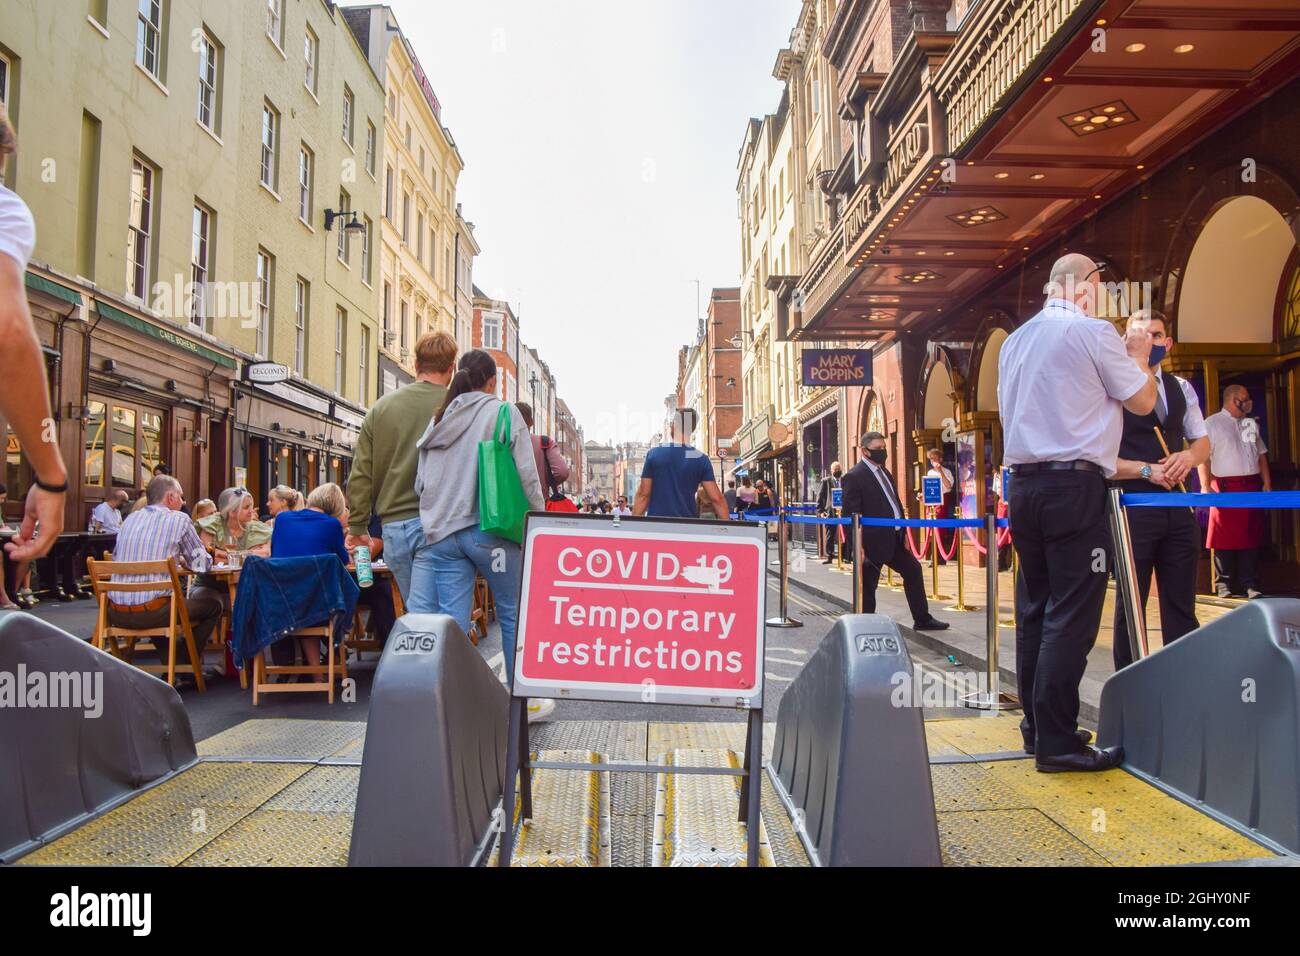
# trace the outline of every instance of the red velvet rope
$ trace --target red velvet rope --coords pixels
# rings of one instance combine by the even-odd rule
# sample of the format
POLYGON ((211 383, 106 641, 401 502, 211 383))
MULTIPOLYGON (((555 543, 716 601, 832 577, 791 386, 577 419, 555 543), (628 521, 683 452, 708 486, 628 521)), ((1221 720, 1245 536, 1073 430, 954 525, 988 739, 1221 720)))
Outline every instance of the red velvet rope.
POLYGON ((927 528, 921 529, 923 533, 922 544, 918 550, 914 540, 911 527, 905 528, 907 544, 914 556, 919 560, 924 558, 928 552, 929 536, 931 529, 927 528))
MULTIPOLYGON (((939 552, 944 560, 951 560, 957 552, 959 538, 958 529, 954 529, 951 548, 947 551, 943 549, 941 535, 938 539, 939 544, 938 546, 939 552)), ((935 529, 936 536, 939 529, 935 529)))

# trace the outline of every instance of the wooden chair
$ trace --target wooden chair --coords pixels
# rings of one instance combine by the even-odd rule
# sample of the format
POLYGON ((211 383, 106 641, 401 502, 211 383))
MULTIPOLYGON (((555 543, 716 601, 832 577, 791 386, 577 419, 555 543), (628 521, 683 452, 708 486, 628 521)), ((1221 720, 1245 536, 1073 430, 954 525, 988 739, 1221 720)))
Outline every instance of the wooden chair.
POLYGON ((255 656, 253 661, 252 696, 253 705, 258 706, 260 694, 277 693, 304 693, 325 692, 331 705, 335 700, 335 678, 337 674, 342 680, 347 680, 346 641, 338 643, 337 647, 332 639, 332 625, 326 624, 304 628, 291 632, 282 639, 295 641, 299 638, 320 638, 325 642, 327 653, 327 664, 283 665, 266 664, 266 654, 269 648, 265 648, 255 656), (294 683, 272 683, 267 680, 267 676, 305 675, 326 675, 326 682, 294 683))
POLYGON ((87 566, 94 594, 99 606, 94 639, 99 648, 149 673, 166 674, 167 683, 174 686, 177 671, 192 674, 199 692, 204 692, 206 687, 202 672, 202 657, 196 646, 175 560, 140 562, 97 561, 88 557, 87 566), (137 629, 108 624, 109 592, 147 592, 160 590, 170 591, 169 617, 167 626, 137 629), (167 664, 134 664, 133 658, 137 642, 146 638, 150 647, 157 648, 159 639, 167 640, 167 664), (114 583, 110 579, 115 575, 164 575, 170 580, 152 580, 114 583), (183 639, 190 664, 176 664, 177 641, 183 639))
POLYGON ((488 635, 488 622, 497 618, 495 599, 486 581, 482 576, 477 575, 474 586, 474 599, 469 637, 473 645, 477 646, 480 640, 488 635))
POLYGON ((383 644, 378 640, 368 635, 368 627, 373 615, 369 608, 358 605, 354 613, 352 627, 345 642, 346 648, 357 652, 359 661, 361 652, 382 652, 383 644), (366 615, 363 622, 363 611, 366 615))

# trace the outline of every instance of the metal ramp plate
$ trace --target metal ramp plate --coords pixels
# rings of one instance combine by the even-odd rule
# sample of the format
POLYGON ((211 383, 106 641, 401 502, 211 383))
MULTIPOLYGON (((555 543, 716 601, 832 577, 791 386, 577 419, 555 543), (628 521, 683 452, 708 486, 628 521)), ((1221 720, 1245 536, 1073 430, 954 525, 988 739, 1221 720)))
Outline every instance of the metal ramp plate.
MULTIPOLYGON (((655 835, 651 865, 658 867, 740 867, 745 865, 747 852, 746 826, 737 819, 740 805, 741 778, 734 776, 664 773, 656 775, 655 835)), ((663 761, 668 766, 741 768, 743 756, 731 750, 691 749, 669 751, 663 761)), ((759 866, 775 866, 761 815, 759 825, 759 866)))
MULTIPOLYGON (((611 865, 609 773, 599 771, 602 756, 592 751, 547 751, 533 752, 531 760, 592 764, 593 772, 544 769, 533 771, 533 817, 524 823, 520 819, 520 801, 516 801, 513 817, 515 842, 510 865, 528 867, 591 867, 611 865)), ((494 848, 488 866, 497 866, 498 852, 494 848)))
MULTIPOLYGON (((348 748, 359 748, 363 725, 346 722, 267 719, 249 721, 201 744, 206 759, 17 861, 21 865, 273 865, 340 866, 346 863, 359 768, 335 763, 348 748)), ((933 762, 951 756, 1015 752, 1020 744, 1016 716, 931 720, 925 726, 944 865, 1043 866, 1098 865, 1153 866, 1280 858, 1260 844, 1126 772, 1038 775, 1030 758, 933 762)), ((539 770, 535 777, 535 820, 520 836, 516 864, 646 866, 706 859, 703 849, 726 852, 732 845, 743 862, 743 827, 736 819, 739 777, 539 770), (655 820, 668 821, 670 808, 683 822, 656 841, 655 820)), ((564 721, 534 725, 530 735, 539 759, 601 762, 633 759, 719 765, 735 757, 743 742, 743 724, 718 722, 564 721)), ((807 866, 808 861, 767 775, 763 776, 764 865, 807 866)))

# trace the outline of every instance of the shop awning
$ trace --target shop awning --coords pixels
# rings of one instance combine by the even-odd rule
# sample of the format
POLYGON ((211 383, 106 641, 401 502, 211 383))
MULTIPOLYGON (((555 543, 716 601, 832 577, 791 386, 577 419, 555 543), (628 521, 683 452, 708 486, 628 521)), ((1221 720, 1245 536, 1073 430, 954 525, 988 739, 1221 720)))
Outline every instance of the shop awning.
POLYGON ((953 43, 951 34, 912 34, 892 71, 862 105, 872 154, 836 228, 814 251, 803 283, 806 309, 792 318, 790 339, 880 340, 934 324, 1028 256, 1133 187, 1198 141, 1294 78, 1300 65, 1300 10, 1292 0, 987 0, 975 8, 953 43), (939 36, 952 45, 945 56, 939 36))

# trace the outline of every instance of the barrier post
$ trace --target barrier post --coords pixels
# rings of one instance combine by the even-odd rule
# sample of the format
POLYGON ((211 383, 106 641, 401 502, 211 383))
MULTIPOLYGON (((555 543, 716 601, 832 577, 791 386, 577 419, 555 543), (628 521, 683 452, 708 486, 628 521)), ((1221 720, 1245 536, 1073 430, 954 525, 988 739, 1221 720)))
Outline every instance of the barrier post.
POLYGON ((1017 592, 1016 583, 1018 579, 1018 567, 1019 563, 1018 554, 1013 545, 1011 554, 1012 558, 1011 566, 1012 582, 1011 594, 1012 614, 1011 618, 1000 620, 999 626, 1013 630, 1016 626, 1017 592))
POLYGON ((863 614, 864 602, 863 571, 865 560, 863 553, 862 534, 862 527, 856 514, 853 517, 852 529, 850 537, 853 549, 852 575, 853 579, 853 610, 855 614, 863 614))
MULTIPOLYGON (((826 526, 834 537, 836 548, 837 571, 843 572, 843 553, 845 544, 849 542, 839 540, 842 526, 838 525, 826 526)), ((832 512, 837 519, 842 518, 842 508, 832 508, 832 512)))
MULTIPOLYGON (((939 592, 939 580, 938 576, 939 558, 939 544, 938 527, 933 527, 929 529, 931 533, 931 554, 930 558, 932 574, 932 587, 929 600, 942 601, 950 600, 949 596, 944 595, 939 592)), ((931 509, 931 520, 937 513, 937 509, 931 509)))
MULTIPOLYGON (((955 541, 954 557, 957 563, 957 598, 955 604, 945 609, 950 611, 969 612, 979 609, 975 607, 967 605, 965 599, 964 570, 964 546, 961 540, 964 529, 954 529, 955 541)), ((935 529, 936 536, 939 529, 935 529)))
POLYGON ((788 585, 789 563, 788 529, 784 509, 778 509, 778 540, 780 551, 779 559, 780 563, 780 612, 778 617, 767 619, 766 624, 771 627, 788 628, 801 627, 803 623, 788 617, 788 585))
POLYGON ((1113 542, 1117 600, 1121 601, 1127 624, 1131 655, 1134 662, 1149 656, 1149 649, 1145 615, 1140 599, 1132 550, 1131 532, 1122 501, 1122 490, 1117 487, 1109 490, 1110 518, 1113 542))
POLYGON ((998 595, 999 585, 996 552, 997 520, 995 515, 990 514, 985 517, 985 534, 989 553, 986 557, 987 605, 986 610, 986 671, 987 691, 978 691, 962 698, 965 706, 976 709, 998 711, 1012 709, 1020 705, 1015 696, 1001 692, 1000 684, 998 629, 999 601, 998 595))

